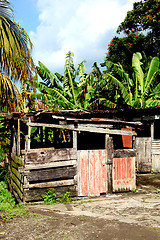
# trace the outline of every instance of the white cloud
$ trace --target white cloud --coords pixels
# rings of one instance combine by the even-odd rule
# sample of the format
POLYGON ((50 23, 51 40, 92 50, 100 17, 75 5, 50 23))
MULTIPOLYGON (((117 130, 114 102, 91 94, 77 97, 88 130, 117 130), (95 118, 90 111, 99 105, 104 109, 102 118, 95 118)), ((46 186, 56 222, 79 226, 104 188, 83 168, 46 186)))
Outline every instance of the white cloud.
POLYGON ((74 61, 75 65, 85 59, 87 62, 88 70, 96 60, 98 62, 103 62, 108 44, 115 34, 117 27, 123 20, 126 15, 127 11, 132 9, 133 4, 133 0, 62 0, 38 0, 37 5, 39 12, 39 25, 36 30, 36 32, 29 32, 34 45, 34 50, 33 55, 36 62, 39 60, 43 62, 51 71, 63 73, 65 58, 65 54, 69 51, 73 51, 75 55, 74 61))

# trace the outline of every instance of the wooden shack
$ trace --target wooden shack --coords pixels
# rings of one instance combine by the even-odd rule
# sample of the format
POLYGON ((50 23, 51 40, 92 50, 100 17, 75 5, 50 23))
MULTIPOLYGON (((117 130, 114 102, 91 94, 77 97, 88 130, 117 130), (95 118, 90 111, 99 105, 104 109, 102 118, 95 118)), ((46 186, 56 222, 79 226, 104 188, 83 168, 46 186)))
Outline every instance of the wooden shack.
POLYGON ((12 113, 9 117, 12 130, 12 142, 9 168, 10 176, 10 186, 17 199, 24 202, 37 201, 41 200, 41 196, 51 188, 54 188, 56 192, 60 194, 68 191, 72 192, 72 196, 97 196, 108 193, 132 190, 136 188, 135 166, 136 152, 134 145, 136 133, 135 130, 141 124, 137 123, 124 121, 117 119, 110 119, 106 118, 98 112, 94 113, 81 110, 83 111, 40 112, 34 112, 27 114, 12 113))
POLYGON ((137 133, 136 141, 135 145, 137 153, 136 164, 137 172, 143 173, 152 172, 160 172, 160 107, 153 107, 155 108, 141 109, 121 109, 114 111, 112 111, 112 116, 116 117, 122 120, 122 119, 126 121, 141 122, 144 126, 138 130, 137 133))

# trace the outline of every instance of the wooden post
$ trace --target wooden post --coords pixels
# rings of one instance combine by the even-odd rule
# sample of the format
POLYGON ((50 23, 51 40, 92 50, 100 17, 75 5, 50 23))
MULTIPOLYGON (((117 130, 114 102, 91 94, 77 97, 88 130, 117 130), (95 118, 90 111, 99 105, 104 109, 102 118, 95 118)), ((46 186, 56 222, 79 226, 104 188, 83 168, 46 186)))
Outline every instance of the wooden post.
POLYGON ((105 137, 105 147, 107 151, 107 181, 108 193, 112 193, 113 186, 112 183, 112 176, 113 160, 113 141, 112 137, 108 137, 110 136, 106 134, 105 137))
MULTIPOLYGON (((32 127, 28 126, 28 133, 26 137, 25 150, 30 150, 30 138, 31 132, 31 128, 32 127)), ((29 117, 29 124, 31 122, 29 117)))
POLYGON ((12 134, 13 139, 12 142, 13 140, 12 149, 12 154, 16 155, 16 131, 13 125, 12 134))
POLYGON ((20 119, 18 119, 18 123, 17 136, 17 156, 20 156, 20 119))
POLYGON ((77 131, 73 131, 73 148, 77 150, 77 131))
POLYGON ((154 122, 152 122, 151 125, 151 140, 155 139, 154 138, 154 122))

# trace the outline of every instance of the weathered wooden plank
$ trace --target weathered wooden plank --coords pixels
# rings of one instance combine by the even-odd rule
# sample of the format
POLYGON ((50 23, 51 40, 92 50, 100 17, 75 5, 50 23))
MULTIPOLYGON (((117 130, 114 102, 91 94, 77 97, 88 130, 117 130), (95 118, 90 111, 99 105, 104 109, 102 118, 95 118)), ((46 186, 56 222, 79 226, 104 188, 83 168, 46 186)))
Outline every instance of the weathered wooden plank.
POLYGON ((15 167, 12 166, 11 170, 20 181, 23 182, 23 177, 21 173, 19 172, 18 171, 15 167))
POLYGON ((20 198, 22 201, 23 199, 23 194, 20 190, 19 188, 13 180, 11 178, 11 185, 14 191, 16 191, 16 192, 20 198))
POLYGON ((74 179, 69 179, 71 180, 64 180, 49 182, 38 183, 30 184, 26 186, 24 184, 23 188, 28 188, 29 186, 29 189, 36 188, 48 188, 53 187, 53 188, 55 187, 62 186, 75 185, 76 183, 74 179))
POLYGON ((76 151, 77 149, 77 132, 75 131, 73 131, 73 147, 76 151))
POLYGON ((158 154, 154 153, 153 155, 152 153, 152 171, 155 172, 160 172, 160 153, 158 154))
POLYGON ((12 160, 11 159, 10 165, 11 163, 11 169, 13 167, 17 169, 18 169, 18 167, 19 165, 12 160))
POLYGON ((20 171, 24 172, 28 170, 36 170, 40 169, 53 168, 60 167, 71 166, 75 166, 77 162, 77 160, 71 160, 69 161, 61 161, 49 163, 39 164, 30 164, 25 166, 25 168, 24 168, 20 171))
POLYGON ((21 158, 13 154, 11 154, 11 158, 15 161, 14 162, 21 166, 25 165, 24 164, 24 160, 21 158))
POLYGON ((49 151, 54 150, 55 150, 55 147, 51 147, 47 148, 43 147, 45 148, 42 148, 30 149, 26 151, 27 150, 21 150, 21 154, 24 155, 29 152, 34 152, 32 153, 37 152, 48 151, 49 149, 49 151))
POLYGON ((77 151, 75 149, 71 149, 67 148, 69 149, 56 149, 44 151, 38 151, 38 148, 36 153, 34 150, 33 152, 31 151, 27 152, 25 156, 25 164, 33 164, 31 163, 37 164, 41 164, 53 162, 57 161, 77 159, 77 151))
POLYGON ((135 131, 130 131, 114 129, 108 129, 107 127, 107 123, 105 128, 99 128, 92 126, 94 127, 88 127, 86 124, 86 127, 83 127, 79 125, 80 126, 76 126, 69 124, 71 125, 53 124, 49 124, 39 123, 31 122, 29 123, 28 121, 27 125, 30 126, 41 126, 53 128, 62 128, 71 130, 76 131, 83 131, 90 132, 101 133, 108 134, 125 135, 131 135, 129 136, 137 135, 135 131))
POLYGON ((136 147, 137 155, 136 159, 137 165, 137 171, 140 172, 151 172, 151 162, 152 162, 151 155, 151 151, 152 145, 151 138, 147 137, 142 138, 138 137, 137 139, 136 137, 136 147), (150 164, 148 164, 149 162, 150 164))
POLYGON ((117 149, 119 150, 114 150, 113 154, 114 158, 120 158, 131 157, 135 157, 136 155, 136 150, 132 149, 117 149))
POLYGON ((17 186, 21 191, 22 193, 23 191, 23 184, 19 179, 18 177, 17 179, 17 177, 14 173, 12 168, 12 179, 17 186))
MULTIPOLYGON (((38 189, 24 189, 24 201, 28 202, 33 201, 39 201, 41 200, 42 202, 42 195, 43 195, 47 192, 48 192, 50 188, 40 188, 38 189)), ((71 192, 73 197, 77 196, 76 186, 74 185, 70 185, 72 186, 55 187, 54 188, 57 195, 58 196, 66 192, 71 192)))
POLYGON ((27 176, 27 178, 29 182, 34 181, 52 180, 58 179, 56 180, 69 179, 73 179, 76 174, 76 168, 74 167, 59 167, 61 168, 56 168, 48 169, 38 170, 30 171, 27 176))
POLYGON ((106 134, 106 141, 105 145, 107 152, 107 191, 108 193, 112 193, 113 186, 112 183, 112 179, 113 175, 112 177, 113 160, 113 141, 112 137, 108 137, 106 134))

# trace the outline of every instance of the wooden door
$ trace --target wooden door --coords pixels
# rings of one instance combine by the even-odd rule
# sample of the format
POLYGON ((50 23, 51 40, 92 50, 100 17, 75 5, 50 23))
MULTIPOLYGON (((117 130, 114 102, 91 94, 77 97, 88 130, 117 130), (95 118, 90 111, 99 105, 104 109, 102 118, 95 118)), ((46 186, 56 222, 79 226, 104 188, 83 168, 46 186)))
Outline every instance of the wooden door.
POLYGON ((78 151, 78 196, 100 196, 101 193, 106 193, 107 191, 107 164, 106 166, 107 158, 107 151, 105 150, 81 150, 83 151, 78 151))
POLYGON ((136 148, 137 154, 136 163, 137 171, 140 172, 151 172, 152 164, 151 154, 152 142, 150 137, 137 137, 136 140, 136 148))
POLYGON ((113 192, 119 192, 131 190, 135 190, 136 189, 136 185, 135 168, 135 157, 125 157, 123 158, 113 158, 113 171, 112 176, 113 182, 112 180, 113 188, 113 192))
POLYGON ((160 172, 160 140, 152 140, 152 171, 155 172, 160 172))

